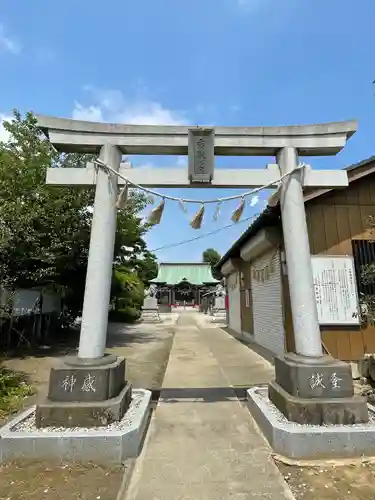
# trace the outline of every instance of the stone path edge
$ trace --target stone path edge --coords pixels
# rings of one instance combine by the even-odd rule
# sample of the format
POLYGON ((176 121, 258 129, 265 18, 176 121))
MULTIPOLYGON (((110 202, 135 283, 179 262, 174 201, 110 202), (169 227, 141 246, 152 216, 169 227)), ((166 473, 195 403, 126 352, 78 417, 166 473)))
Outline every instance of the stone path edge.
MULTIPOLYGON (((375 425, 349 426, 340 425, 328 427, 311 425, 305 426, 300 426, 290 422, 283 422, 278 419, 267 404, 264 397, 260 395, 258 391, 266 391, 268 386, 258 386, 247 390, 247 406, 262 432, 274 451, 282 457, 296 460, 337 459, 351 458, 375 455, 375 425)), ((368 405, 371 411, 375 413, 375 407, 368 405)))
POLYGON ((148 427, 151 404, 151 391, 143 389, 134 389, 132 393, 140 395, 136 409, 130 405, 131 419, 127 428, 118 430, 78 431, 53 431, 39 432, 19 431, 15 432, 11 429, 35 411, 35 406, 23 412, 3 426, 0 430, 0 463, 16 459, 35 460, 63 460, 79 462, 84 461, 89 461, 100 464, 121 464, 126 460, 138 456, 143 439, 148 427))

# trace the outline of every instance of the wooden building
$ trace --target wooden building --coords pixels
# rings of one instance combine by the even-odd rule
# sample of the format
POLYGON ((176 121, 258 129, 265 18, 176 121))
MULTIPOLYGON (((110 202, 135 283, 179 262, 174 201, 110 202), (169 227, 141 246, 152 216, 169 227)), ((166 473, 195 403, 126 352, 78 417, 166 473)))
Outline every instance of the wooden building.
MULTIPOLYGON (((280 206, 267 207, 261 216, 250 226, 221 259, 218 266, 226 277, 229 300, 229 326, 236 334, 256 343, 272 355, 294 350, 293 326, 289 298, 287 267, 285 261, 281 223, 280 206)), ((375 288, 370 290, 362 282, 360 274, 363 265, 375 263, 375 233, 371 229, 371 217, 375 216, 375 156, 347 169, 349 181, 348 188, 331 190, 325 189, 305 190, 305 204, 312 260, 318 263, 318 257, 327 260, 347 256, 353 268, 353 288, 360 299, 364 293, 375 294, 375 288)), ((357 360, 365 353, 375 353, 375 327, 367 322, 354 321, 344 325, 320 324, 323 347, 332 355, 343 360, 357 360)), ((358 302, 355 300, 356 308, 353 318, 358 310, 358 302)))
POLYGON ((157 277, 149 282, 152 284, 156 284, 158 289, 157 295, 160 305, 178 305, 199 306, 201 301, 201 296, 215 288, 219 281, 213 278, 210 264, 206 263, 160 263, 157 277))

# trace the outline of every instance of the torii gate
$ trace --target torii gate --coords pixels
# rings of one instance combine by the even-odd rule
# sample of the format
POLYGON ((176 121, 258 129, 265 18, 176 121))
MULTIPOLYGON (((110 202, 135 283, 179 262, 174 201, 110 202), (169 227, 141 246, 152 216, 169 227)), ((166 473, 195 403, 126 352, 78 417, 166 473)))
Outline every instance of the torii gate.
MULTIPOLYGON (((302 172, 297 170, 299 156, 320 156, 337 154, 356 131, 357 125, 355 121, 336 122, 316 125, 272 127, 230 127, 198 128, 182 126, 150 126, 95 123, 41 116, 37 116, 39 127, 58 151, 98 154, 101 161, 136 184, 148 187, 254 188, 278 181, 281 176, 292 172, 282 183, 280 194, 283 231, 288 272, 296 351, 301 358, 318 361, 323 359, 321 340, 315 297, 303 195, 303 188, 336 188, 348 186, 347 172, 340 170, 323 170, 315 171, 308 167, 302 172), (187 155, 189 151, 189 169, 132 168, 127 164, 121 164, 122 155, 187 155), (264 169, 214 169, 214 155, 235 156, 276 156, 277 164, 269 165, 264 169), (204 162, 195 154, 200 143, 204 151, 204 162)), ((116 225, 116 202, 118 194, 118 185, 124 182, 111 172, 89 166, 85 169, 63 168, 50 168, 47 173, 47 183, 53 185, 75 185, 96 187, 78 357, 78 361, 88 366, 106 363, 104 354, 106 345, 109 300, 116 225)))

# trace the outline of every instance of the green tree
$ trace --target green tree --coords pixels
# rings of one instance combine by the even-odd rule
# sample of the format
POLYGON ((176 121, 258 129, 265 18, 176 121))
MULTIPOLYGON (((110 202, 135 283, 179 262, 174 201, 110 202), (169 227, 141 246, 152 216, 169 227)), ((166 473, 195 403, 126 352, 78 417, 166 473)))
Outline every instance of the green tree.
MULTIPOLYGON (((360 312, 361 318, 362 323, 375 324, 375 294, 366 292, 367 293, 359 293, 360 312)), ((372 290, 375 283, 375 263, 371 263, 366 265, 361 266, 360 273, 360 280, 365 290, 372 290)), ((375 216, 369 216, 366 220, 370 234, 374 237, 375 235, 375 216)), ((375 244, 375 239, 372 243, 375 244)))
POLYGON ((113 321, 124 321, 131 322, 136 320, 140 317, 141 311, 141 307, 143 303, 144 293, 144 286, 138 275, 130 270, 127 266, 117 265, 114 270, 112 279, 111 292, 111 311, 110 316, 113 321))
POLYGON ((140 279, 143 283, 145 285, 151 280, 157 277, 158 271, 158 267, 157 260, 154 254, 153 254, 147 250, 145 250, 141 259, 138 258, 134 264, 134 267, 140 279))
MULTIPOLYGON (((79 314, 82 307, 90 235, 94 189, 71 187, 53 187, 45 184, 46 170, 50 167, 70 167, 83 168, 93 156, 82 154, 58 154, 38 130, 35 117, 29 112, 23 117, 15 110, 13 119, 3 125, 10 133, 9 141, 0 144, 0 269, 2 284, 10 287, 52 286, 64 291, 67 304, 74 315, 79 314)), ((143 266, 137 262, 145 259, 152 260, 152 255, 148 252, 143 237, 149 227, 141 222, 140 213, 150 200, 141 193, 132 192, 127 206, 118 213, 114 263, 127 269, 127 280, 131 273, 135 274, 143 266)), ((121 294, 132 293, 131 287, 124 286, 121 294)), ((141 272, 140 282, 145 278, 141 272)))
POLYGON ((220 272, 216 269, 215 268, 216 264, 220 261, 221 257, 221 256, 216 250, 212 248, 208 248, 203 252, 202 257, 202 262, 205 262, 210 264, 211 266, 213 277, 217 279, 221 279, 221 277, 220 272))
POLYGON ((122 262, 118 261, 115 265, 112 281, 111 294, 111 304, 112 308, 111 315, 111 319, 115 321, 134 321, 140 317, 144 296, 144 289, 148 282, 157 275, 157 264, 155 256, 146 249, 143 249, 141 255, 134 255, 134 248, 124 247, 124 252, 122 256, 122 262))

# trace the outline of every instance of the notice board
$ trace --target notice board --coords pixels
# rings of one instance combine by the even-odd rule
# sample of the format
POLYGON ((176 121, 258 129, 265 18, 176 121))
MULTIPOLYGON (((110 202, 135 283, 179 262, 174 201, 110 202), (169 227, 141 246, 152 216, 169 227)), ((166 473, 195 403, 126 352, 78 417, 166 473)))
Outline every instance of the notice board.
POLYGON ((358 299, 353 258, 349 256, 312 256, 312 265, 315 294, 318 311, 318 317, 320 325, 359 325, 358 306, 358 299))

